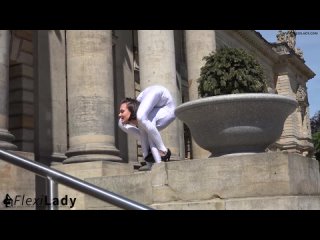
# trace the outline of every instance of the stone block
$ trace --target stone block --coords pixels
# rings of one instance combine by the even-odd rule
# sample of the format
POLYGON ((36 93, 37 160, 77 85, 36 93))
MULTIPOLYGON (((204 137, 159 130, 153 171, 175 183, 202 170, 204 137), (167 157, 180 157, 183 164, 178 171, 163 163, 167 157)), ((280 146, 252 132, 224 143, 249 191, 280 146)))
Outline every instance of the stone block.
MULTIPOLYGON (((103 188, 109 191, 129 199, 137 202, 141 204, 148 205, 152 203, 152 196, 151 175, 147 173, 143 173, 139 174, 136 174, 119 176, 115 176, 95 178, 85 179, 89 182, 95 185, 103 188)), ((85 198, 85 209, 118 209, 113 205, 108 203, 90 196, 86 195, 85 198)))
POLYGON ((177 195, 170 187, 166 186, 155 186, 157 187, 153 187, 153 202, 158 203, 166 203, 175 201, 179 201, 179 198, 178 200, 177 195))
POLYGON ((320 196, 274 196, 272 197, 267 197, 245 198, 229 199, 225 200, 225 206, 226 210, 320 210, 320 196))
MULTIPOLYGON (((97 177, 127 175, 133 172, 133 166, 130 164, 126 164, 117 162, 99 161, 94 161, 92 162, 77 163, 67 164, 62 164, 51 166, 54 168, 65 173, 78 178, 82 180, 88 181, 89 179, 97 177)), ((85 209, 84 199, 86 195, 78 191, 70 188, 66 186, 59 184, 58 187, 58 192, 59 196, 63 196, 67 194, 71 197, 77 199, 73 210, 85 209)), ((60 209, 69 209, 69 207, 65 208, 61 207, 60 209)))
POLYGON ((34 131, 33 129, 29 129, 22 128, 18 129, 12 129, 11 132, 15 137, 17 141, 18 140, 27 141, 32 142, 34 139, 34 131))
MULTIPOLYGON (((12 198, 18 195, 24 195, 30 198, 35 198, 35 174, 30 171, 24 169, 7 162, 0 159, 0 201, 1 199, 0 209, 6 209, 3 203, 7 193, 12 198)), ((12 153, 25 158, 32 160, 34 160, 34 156, 33 153, 24 152, 16 151, 9 151, 12 153)), ((17 210, 21 209, 28 210, 33 210, 36 208, 33 206, 22 206, 17 203, 13 208, 7 208, 9 210, 17 210)))
POLYGON ((10 65, 9 72, 10 80, 11 78, 20 77, 28 77, 32 79, 33 79, 33 67, 25 64, 19 64, 11 66, 10 65))
POLYGON ((34 127, 34 120, 33 116, 23 115, 19 115, 17 116, 10 116, 9 128, 11 129, 16 128, 14 129, 21 128, 26 128, 33 129, 34 127))
POLYGON ((225 210, 225 201, 218 199, 213 199, 215 200, 201 201, 181 202, 174 202, 164 203, 158 204, 160 203, 153 204, 149 207, 151 207, 158 210, 225 210))
POLYGON ((34 150, 34 142, 29 142, 18 140, 20 137, 21 136, 16 136, 16 139, 18 139, 12 142, 22 151, 29 152, 33 152, 34 150))
POLYGON ((26 90, 33 91, 34 87, 34 83, 33 79, 26 77, 17 77, 15 78, 11 78, 10 81, 9 88, 10 86, 10 91, 15 90, 26 90))
POLYGON ((33 58, 32 54, 24 52, 21 51, 16 61, 20 63, 21 63, 25 64, 29 66, 33 66, 33 58))
POLYGON ((19 114, 33 116, 34 114, 34 105, 29 103, 25 103, 19 102, 21 103, 11 103, 9 107, 9 112, 10 118, 13 115, 21 115, 19 114))
POLYGON ((25 52, 30 53, 32 54, 33 52, 33 46, 32 41, 27 40, 23 40, 22 43, 21 50, 25 52))
POLYGON ((34 101, 34 96, 33 91, 25 90, 18 90, 10 92, 9 101, 9 103, 25 102, 29 103, 33 103, 34 101))
POLYGON ((13 32, 16 37, 24 39, 30 41, 32 41, 33 33, 33 31, 31 30, 14 30, 14 32, 13 32))
POLYGON ((245 155, 218 157, 209 159, 174 162, 167 163, 168 185, 175 193, 177 198, 184 201, 199 200, 208 200, 214 197, 227 198, 252 197, 306 194, 319 194, 320 179, 317 161, 300 155, 280 152, 275 152, 271 153, 265 153, 245 155))

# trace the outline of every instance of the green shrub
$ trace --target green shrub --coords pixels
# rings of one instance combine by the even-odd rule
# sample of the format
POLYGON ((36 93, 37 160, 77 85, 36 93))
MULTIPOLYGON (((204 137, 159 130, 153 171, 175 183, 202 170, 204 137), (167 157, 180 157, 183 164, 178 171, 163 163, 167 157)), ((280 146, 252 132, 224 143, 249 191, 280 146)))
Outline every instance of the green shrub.
POLYGON ((315 150, 315 155, 316 159, 320 161, 320 132, 317 132, 313 134, 312 137, 313 142, 315 150))
POLYGON ((201 68, 200 77, 198 80, 198 92, 201 97, 206 97, 226 94, 247 93, 260 93, 267 92, 265 77, 263 70, 259 63, 252 56, 242 49, 232 48, 222 48, 213 53, 213 52, 203 58, 205 61, 205 65, 201 68))

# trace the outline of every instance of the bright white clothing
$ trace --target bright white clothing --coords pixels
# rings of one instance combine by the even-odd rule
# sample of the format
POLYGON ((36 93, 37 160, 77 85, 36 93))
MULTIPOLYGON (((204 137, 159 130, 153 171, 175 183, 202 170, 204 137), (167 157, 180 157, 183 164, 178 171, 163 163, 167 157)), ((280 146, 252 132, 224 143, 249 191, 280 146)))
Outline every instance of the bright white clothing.
POLYGON ((167 127, 175 118, 174 109, 175 111, 175 104, 173 99, 169 91, 163 86, 156 85, 154 86, 149 86, 138 95, 137 99, 140 103, 137 113, 138 127, 134 126, 130 124, 123 124, 119 118, 119 126, 122 130, 126 132, 134 135, 136 139, 140 140, 144 159, 148 154, 149 146, 156 162, 159 163, 161 162, 161 157, 159 151, 167 152, 167 149, 164 144, 161 137, 159 131, 167 127))

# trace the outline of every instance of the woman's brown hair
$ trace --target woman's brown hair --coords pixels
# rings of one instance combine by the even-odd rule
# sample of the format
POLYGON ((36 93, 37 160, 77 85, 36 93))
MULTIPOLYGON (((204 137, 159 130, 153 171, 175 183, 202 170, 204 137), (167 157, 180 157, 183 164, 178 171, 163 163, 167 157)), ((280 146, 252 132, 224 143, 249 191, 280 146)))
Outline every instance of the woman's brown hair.
POLYGON ((120 103, 120 105, 124 103, 128 104, 127 105, 127 107, 131 114, 130 115, 129 120, 128 118, 129 122, 131 120, 136 120, 137 118, 136 116, 139 105, 140 104, 136 99, 130 98, 126 97, 128 98, 124 98, 120 103))

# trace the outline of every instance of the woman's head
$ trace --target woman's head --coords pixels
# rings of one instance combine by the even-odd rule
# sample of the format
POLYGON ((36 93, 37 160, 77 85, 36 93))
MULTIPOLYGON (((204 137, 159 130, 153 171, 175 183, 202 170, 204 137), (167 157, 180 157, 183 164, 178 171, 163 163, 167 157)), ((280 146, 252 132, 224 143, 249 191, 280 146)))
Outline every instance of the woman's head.
POLYGON ((121 119, 122 123, 126 124, 130 122, 132 120, 136 120, 136 114, 139 106, 139 102, 137 100, 130 98, 125 98, 120 102, 120 106, 119 117, 121 119))

